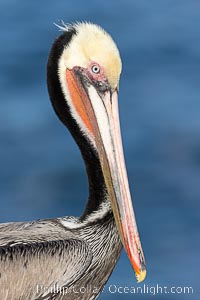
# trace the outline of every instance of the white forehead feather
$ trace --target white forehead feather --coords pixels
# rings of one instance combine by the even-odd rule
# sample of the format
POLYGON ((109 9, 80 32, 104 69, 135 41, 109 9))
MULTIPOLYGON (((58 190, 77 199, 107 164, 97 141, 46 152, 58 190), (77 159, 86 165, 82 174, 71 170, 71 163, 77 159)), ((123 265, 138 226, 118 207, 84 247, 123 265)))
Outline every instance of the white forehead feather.
MULTIPOLYGON (((87 68, 91 61, 97 62, 104 70, 112 88, 116 88, 118 84, 122 66, 119 52, 117 47, 110 35, 103 30, 100 26, 94 24, 88 23, 79 23, 74 25, 73 26, 77 33, 73 36, 71 42, 66 47, 63 52, 62 57, 64 61, 65 67, 70 69, 76 66, 87 68)), ((67 26, 62 29, 67 30, 67 26)))

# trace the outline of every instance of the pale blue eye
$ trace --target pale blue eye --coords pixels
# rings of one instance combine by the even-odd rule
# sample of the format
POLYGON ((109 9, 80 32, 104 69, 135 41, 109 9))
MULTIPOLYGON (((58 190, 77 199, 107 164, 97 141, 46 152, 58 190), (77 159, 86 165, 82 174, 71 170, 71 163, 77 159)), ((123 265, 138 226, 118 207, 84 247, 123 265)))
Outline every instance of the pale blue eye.
POLYGON ((100 71, 100 67, 97 65, 93 65, 91 69, 93 73, 98 74, 100 71))

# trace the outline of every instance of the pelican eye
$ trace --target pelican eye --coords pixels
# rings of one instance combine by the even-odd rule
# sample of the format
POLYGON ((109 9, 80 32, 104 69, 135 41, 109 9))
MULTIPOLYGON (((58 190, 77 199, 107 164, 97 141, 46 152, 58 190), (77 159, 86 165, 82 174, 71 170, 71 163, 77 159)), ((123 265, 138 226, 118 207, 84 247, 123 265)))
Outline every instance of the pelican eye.
POLYGON ((98 65, 94 64, 91 68, 92 72, 96 74, 100 73, 100 67, 98 65))

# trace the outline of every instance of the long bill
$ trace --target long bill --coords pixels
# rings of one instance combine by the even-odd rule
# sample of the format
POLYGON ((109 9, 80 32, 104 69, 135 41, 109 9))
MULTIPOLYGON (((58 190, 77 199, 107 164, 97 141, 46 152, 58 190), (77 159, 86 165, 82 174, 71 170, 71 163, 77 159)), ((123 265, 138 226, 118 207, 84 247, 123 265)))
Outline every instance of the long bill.
POLYGON ((81 121, 84 125, 88 133, 89 137, 96 149, 100 162, 108 193, 111 203, 116 225, 122 242, 135 272, 138 283, 144 280, 146 276, 145 260, 137 228, 136 221, 132 204, 126 169, 124 157, 121 137, 118 107, 118 95, 117 91, 112 92, 108 91, 104 93, 98 93, 95 87, 91 84, 84 85, 83 81, 80 82, 78 74, 72 70, 67 70, 66 77, 69 93, 75 109, 78 114, 81 121))

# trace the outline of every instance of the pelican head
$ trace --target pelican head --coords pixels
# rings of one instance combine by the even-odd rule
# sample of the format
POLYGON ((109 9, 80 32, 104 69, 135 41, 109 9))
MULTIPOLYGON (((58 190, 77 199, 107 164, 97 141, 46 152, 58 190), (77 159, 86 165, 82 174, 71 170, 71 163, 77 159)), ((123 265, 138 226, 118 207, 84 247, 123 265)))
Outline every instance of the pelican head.
MULTIPOLYGON (((73 119, 73 123, 79 131, 96 155, 99 161, 105 184, 106 196, 113 213, 118 232, 121 240, 136 274, 137 280, 142 281, 146 275, 145 262, 136 223, 134 212, 132 205, 124 158, 123 149, 121 138, 119 117, 118 112, 118 94, 119 80, 122 67, 120 55, 117 47, 109 34, 105 32, 102 28, 94 24, 88 23, 77 23, 77 24, 61 27, 64 31, 63 35, 59 38, 59 42, 52 49, 50 56, 54 57, 54 62, 48 65, 48 71, 51 75, 52 81, 48 82, 49 93, 55 110, 62 121, 73 131, 69 121, 69 116, 73 119), (59 98, 64 100, 61 107, 59 103, 59 98), (57 80, 58 88, 52 87, 57 80)), ((78 138, 76 133, 72 133, 80 146, 83 141, 78 138)))

